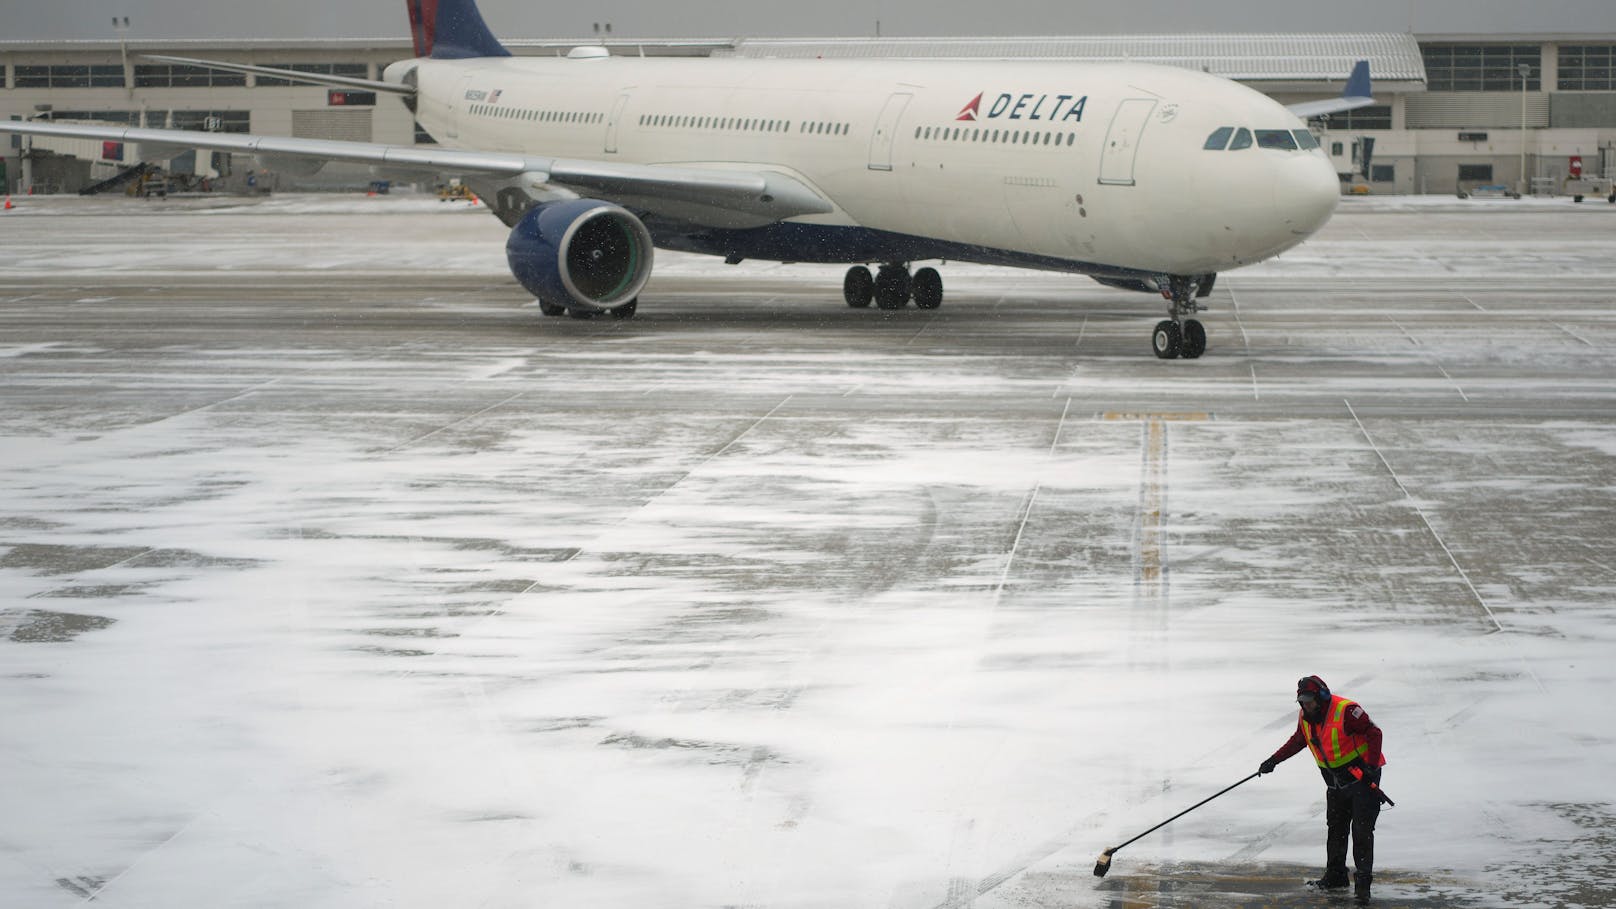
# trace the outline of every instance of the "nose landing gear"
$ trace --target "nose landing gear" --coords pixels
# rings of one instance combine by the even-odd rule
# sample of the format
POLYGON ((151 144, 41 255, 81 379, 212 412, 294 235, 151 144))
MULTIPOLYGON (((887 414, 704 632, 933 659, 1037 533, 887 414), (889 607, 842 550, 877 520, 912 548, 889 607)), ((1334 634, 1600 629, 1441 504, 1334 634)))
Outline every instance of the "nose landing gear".
POLYGON ((1212 275, 1194 276, 1168 276, 1160 292, 1170 303, 1169 318, 1158 323, 1152 333, 1152 349, 1159 359, 1185 358, 1196 359, 1203 355, 1208 344, 1204 326, 1197 319, 1185 318, 1201 310, 1196 300, 1209 294, 1216 276, 1212 275))

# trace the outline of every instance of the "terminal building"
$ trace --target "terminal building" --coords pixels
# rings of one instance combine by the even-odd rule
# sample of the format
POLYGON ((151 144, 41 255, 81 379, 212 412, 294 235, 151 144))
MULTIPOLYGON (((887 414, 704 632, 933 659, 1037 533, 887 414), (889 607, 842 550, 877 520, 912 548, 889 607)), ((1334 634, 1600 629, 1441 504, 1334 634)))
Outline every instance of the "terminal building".
MULTIPOLYGON (((686 56, 951 58, 1150 62, 1198 69, 1231 78, 1290 103, 1339 94, 1354 60, 1369 59, 1378 104, 1312 122, 1342 177, 1344 191, 1364 193, 1452 193, 1495 188, 1551 194, 1608 193, 1616 170, 1616 33, 1547 35, 1271 34, 1139 35, 1014 38, 743 39, 603 42, 612 53, 686 56)), ((81 121, 404 144, 432 142, 395 98, 151 60, 148 55, 196 58, 376 79, 387 64, 413 55, 408 39, 0 41, 0 118, 81 121)), ((107 143, 11 136, 0 141, 0 177, 10 193, 78 191, 135 164, 141 151, 107 143)), ((195 152, 175 157, 168 169, 190 189, 207 180, 210 189, 360 187, 377 176, 362 168, 334 166, 316 175, 275 170, 270 164, 195 152)), ((505 41, 518 55, 561 54, 585 42, 505 41)))

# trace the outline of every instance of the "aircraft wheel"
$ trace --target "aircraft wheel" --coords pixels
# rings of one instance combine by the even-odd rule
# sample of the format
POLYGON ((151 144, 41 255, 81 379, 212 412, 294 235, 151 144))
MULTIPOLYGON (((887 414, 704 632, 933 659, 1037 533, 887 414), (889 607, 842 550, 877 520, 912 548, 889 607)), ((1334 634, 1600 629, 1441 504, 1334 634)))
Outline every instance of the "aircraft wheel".
POLYGON ((1186 359, 1196 359, 1203 355, 1207 346, 1207 339, 1204 327, 1198 320, 1190 319, 1183 322, 1183 334, 1180 356, 1186 359))
POLYGON ((848 306, 856 308, 869 307, 875 292, 875 281, 867 267, 861 265, 849 268, 844 278, 844 298, 848 306))
POLYGON ((940 307, 943 301, 943 284, 940 274, 936 269, 928 267, 916 271, 913 277, 913 298, 917 308, 930 310, 940 307))
POLYGON ((907 271, 902 266, 885 266, 880 269, 875 282, 875 303, 881 310, 896 310, 904 308, 908 304, 911 292, 911 280, 907 271))
POLYGON ((546 316, 554 317, 564 315, 567 311, 566 307, 539 299, 538 304, 541 313, 546 316))
POLYGON ((625 319, 633 317, 637 310, 638 297, 635 297, 628 302, 612 308, 609 311, 612 317, 620 319, 625 319))
POLYGON ((1170 320, 1163 320, 1157 324, 1153 333, 1153 348, 1156 356, 1161 359, 1173 359, 1180 355, 1182 343, 1182 336, 1178 324, 1170 320))

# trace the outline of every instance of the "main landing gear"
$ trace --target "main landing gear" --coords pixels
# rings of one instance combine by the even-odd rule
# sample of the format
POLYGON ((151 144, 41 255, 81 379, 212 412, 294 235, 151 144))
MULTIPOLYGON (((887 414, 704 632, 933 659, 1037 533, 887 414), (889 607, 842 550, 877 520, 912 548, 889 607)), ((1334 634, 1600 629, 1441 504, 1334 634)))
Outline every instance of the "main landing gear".
POLYGON ((872 299, 881 310, 897 310, 905 308, 911 299, 919 309, 937 309, 943 302, 943 283, 938 270, 929 267, 921 268, 911 276, 907 264, 895 263, 880 266, 873 278, 869 268, 861 265, 850 268, 844 278, 844 299, 850 307, 861 308, 870 306, 872 299))
POLYGON ((1196 300, 1209 294, 1216 275, 1197 276, 1170 276, 1161 290, 1163 297, 1170 301, 1169 318, 1158 323, 1153 331, 1152 345, 1155 355, 1162 359, 1184 358, 1197 359, 1206 351, 1207 341, 1204 326, 1198 320, 1185 317, 1201 310, 1196 300))

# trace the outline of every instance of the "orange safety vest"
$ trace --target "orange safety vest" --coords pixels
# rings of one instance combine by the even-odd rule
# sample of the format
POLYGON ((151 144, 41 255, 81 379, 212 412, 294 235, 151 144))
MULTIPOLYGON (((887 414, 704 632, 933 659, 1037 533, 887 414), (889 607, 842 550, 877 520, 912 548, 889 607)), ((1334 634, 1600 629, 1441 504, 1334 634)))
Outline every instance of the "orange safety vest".
POLYGON ((1349 735, 1344 728, 1345 713, 1357 703, 1342 696, 1333 696, 1325 711, 1324 721, 1316 726, 1308 721, 1304 713, 1300 718, 1306 742, 1318 766, 1327 769, 1338 769, 1367 754, 1368 739, 1361 735, 1349 735))

